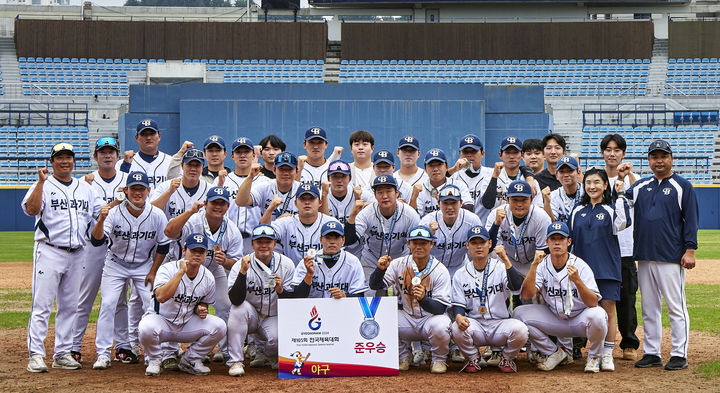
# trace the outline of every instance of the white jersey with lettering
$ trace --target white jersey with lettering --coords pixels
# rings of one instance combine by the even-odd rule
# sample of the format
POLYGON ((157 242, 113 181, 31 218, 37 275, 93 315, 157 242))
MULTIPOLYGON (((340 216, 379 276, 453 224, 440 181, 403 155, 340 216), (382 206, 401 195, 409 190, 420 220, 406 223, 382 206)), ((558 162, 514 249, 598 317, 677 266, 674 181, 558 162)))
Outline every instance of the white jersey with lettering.
MULTIPOLYGON (((507 203, 507 187, 515 180, 521 180, 528 181, 519 169, 514 179, 510 179, 510 178, 503 167, 497 181, 497 191, 495 203, 493 209, 495 209, 502 205, 507 203)), ((538 182, 535 179, 534 183, 534 187, 536 194, 532 201, 533 204, 542 208, 544 205, 541 190, 538 182)))
MULTIPOLYGON (((236 225, 241 232, 245 234, 250 234, 253 228, 258 225, 261 217, 264 212, 259 206, 238 206, 235 202, 238 189, 247 176, 240 176, 233 172, 228 174, 225 178, 223 187, 230 191, 231 196, 230 201, 230 208, 226 214, 236 225)), ((266 176, 256 176, 252 181, 251 189, 257 187, 259 184, 271 181, 266 176)), ((219 180, 217 177, 211 185, 217 186, 219 180)))
POLYGON ((429 178, 421 183, 423 188, 418 195, 416 202, 417 209, 420 216, 423 217, 432 212, 439 210, 439 203, 437 197, 433 195, 443 186, 449 184, 455 185, 460 189, 461 201, 462 205, 472 204, 474 202, 472 199, 468 190, 463 183, 458 181, 454 176, 447 178, 443 184, 438 187, 433 187, 430 183, 429 178))
MULTIPOLYGON (((41 209, 35 217, 35 229, 34 240, 46 242, 58 247, 66 247, 72 249, 83 247, 86 243, 88 232, 92 230, 89 226, 93 224, 93 217, 97 217, 101 206, 105 204, 86 181, 73 178, 68 185, 63 184, 52 175, 43 183, 41 209)), ((23 199, 21 205, 24 213, 29 215, 27 211, 27 201, 37 185, 36 181, 28 190, 23 199)))
POLYGON ((390 217, 384 217, 380 212, 377 202, 364 207, 362 211, 357 215, 355 225, 357 235, 362 245, 361 263, 365 268, 374 270, 380 256, 389 255, 394 258, 409 254, 406 241, 408 232, 411 228, 419 224, 420 218, 416 211, 407 204, 398 201, 395 213, 390 217))
MULTIPOLYGON (((246 282, 246 294, 245 301, 252 305, 260 316, 264 318, 277 315, 277 302, 278 296, 274 287, 270 288, 265 285, 271 277, 259 264, 261 263, 255 257, 255 252, 250 254, 251 259, 249 268, 245 276, 246 282)), ((273 274, 279 276, 282 280, 284 288, 292 280, 295 264, 287 257, 277 252, 273 252, 271 266, 263 265, 271 270, 273 274)), ((238 261, 233 266, 228 276, 228 290, 233 286, 239 276, 242 263, 238 261)))
POLYGON ((598 296, 599 301, 601 296, 594 277, 592 270, 586 262, 569 252, 567 262, 560 271, 556 270, 551 261, 550 255, 546 256, 537 267, 535 285, 538 290, 541 294, 548 308, 560 319, 567 319, 575 317, 588 307, 584 304, 574 283, 570 282, 570 286, 572 299, 572 307, 570 311, 570 315, 566 316, 564 312, 568 294, 568 277, 567 268, 568 264, 572 264, 578 269, 578 273, 581 280, 590 290, 598 296))
MULTIPOLYGON (((412 294, 412 279, 415 275, 413 267, 414 263, 411 255, 408 255, 392 260, 385 272, 383 279, 386 287, 393 287, 395 294, 400 297, 400 301, 403 311, 414 318, 421 318, 432 315, 421 307, 417 299, 412 294)), ((421 282, 426 290, 426 295, 448 307, 451 305, 451 279, 449 273, 444 265, 431 256, 429 261, 425 268, 421 273, 421 282)))
POLYGON ((582 184, 578 183, 574 197, 569 197, 563 187, 553 190, 550 195, 550 205, 556 222, 557 221, 561 221, 567 224, 569 221, 571 213, 575 207, 579 205, 579 202, 585 192, 582 184))
POLYGON ((301 182, 294 181, 289 192, 283 193, 278 188, 276 178, 256 185, 253 183, 251 190, 252 206, 261 208, 261 216, 266 211, 275 197, 281 198, 284 202, 278 206, 272 215, 272 220, 276 220, 280 216, 285 213, 297 214, 297 209, 295 202, 295 195, 301 182))
MULTIPOLYGON (((205 201, 207 192, 211 186, 206 182, 200 178, 196 191, 191 195, 189 194, 187 189, 181 184, 171 195, 164 209, 163 210, 169 220, 178 216, 185 212, 186 210, 191 208, 196 201, 205 201)), ((154 189, 149 198, 150 201, 154 201, 157 199, 170 188, 171 179, 161 183, 154 189)))
MULTIPOLYGON (((552 223, 550 218, 546 212, 533 204, 530 208, 522 223, 515 225, 509 205, 505 205, 501 207, 506 211, 506 215, 499 228, 497 238, 497 245, 503 245, 512 264, 518 271, 523 276, 527 275, 534 257, 535 251, 547 249, 546 241, 547 227, 552 223)), ((494 223, 496 215, 496 210, 492 210, 488 216, 485 227, 489 231, 494 223)))
POLYGON ((127 176, 128 174, 117 170, 114 177, 110 179, 105 179, 100 176, 98 170, 92 172, 93 178, 91 185, 96 194, 106 203, 104 204, 110 203, 115 199, 117 191, 125 187, 127 176))
POLYGON ((318 212, 318 216, 312 224, 307 226, 302 223, 296 215, 280 218, 272 223, 278 237, 278 242, 276 250, 287 256, 296 264, 301 260, 309 249, 321 250, 322 246, 320 244, 320 230, 323 224, 330 221, 336 222, 340 225, 336 218, 318 212))
MULTIPOLYGON (((186 323, 195 312, 195 307, 200 303, 213 304, 215 300, 215 281, 212 273, 207 270, 204 266, 200 266, 197 274, 192 280, 185 274, 184 274, 172 298, 163 303, 158 302, 153 294, 154 306, 153 311, 163 317, 168 321, 176 325, 182 325, 186 323)), ((157 272, 153 287, 153 293, 160 287, 168 283, 179 270, 179 264, 177 260, 161 265, 157 272)))
POLYGON ((127 204, 123 203, 110 209, 103 226, 104 233, 109 242, 109 249, 108 258, 113 258, 125 263, 151 263, 157 246, 169 244, 171 240, 165 236, 164 231, 168 221, 160 209, 146 202, 142 213, 137 217, 130 214, 127 204))
MULTIPOLYGON (((407 203, 409 202, 412 194, 412 187, 406 182, 401 183, 399 178, 396 177, 396 181, 398 182, 398 190, 400 194, 398 199, 403 199, 407 203)), ((363 189, 363 201, 372 203, 376 201, 372 188, 368 186, 368 187, 363 189)))
POLYGON ((301 174, 301 182, 305 183, 307 182, 312 183, 319 189, 321 189, 321 184, 328 181, 328 168, 331 161, 326 159, 323 164, 319 166, 315 166, 311 165, 306 161, 303 166, 301 174))
MULTIPOLYGON (((629 225, 623 230, 618 233, 618 239, 620 247, 622 257, 633 257, 633 248, 634 244, 633 233, 633 225, 629 225)), ((631 184, 628 176, 626 176, 624 180, 623 191, 626 191, 630 188, 631 184)), ((609 178, 609 184, 614 187, 615 180, 617 180, 617 176, 609 178)), ((629 217, 634 217, 634 211, 633 207, 630 207, 629 217)))
MULTIPOLYGON (((130 167, 127 173, 138 171, 144 172, 147 176, 150 184, 150 188, 154 189, 161 183, 168 180, 167 175, 171 160, 171 156, 165 153, 159 151, 155 157, 151 162, 147 162, 139 153, 134 154, 130 167)), ((116 165, 116 170, 120 171, 120 169, 124 161, 123 160, 119 160, 116 165)))
POLYGON ((466 186, 473 202, 475 215, 476 213, 484 223, 486 221, 489 211, 483 208, 481 199, 492 176, 493 168, 482 166, 477 172, 470 168, 459 171, 455 175, 457 182, 466 186))
POLYGON ((219 243, 221 250, 225 253, 226 258, 233 259, 237 261, 243 256, 243 238, 237 226, 231 221, 224 217, 221 225, 215 232, 211 232, 207 224, 205 211, 201 210, 190 217, 183 227, 180 239, 186 239, 191 233, 203 233, 208 239, 209 248, 203 265, 212 271, 219 265, 214 261, 214 245, 219 243))
POLYGON ((420 224, 428 226, 432 222, 438 222, 438 228, 434 234, 436 238, 435 243, 431 250, 431 254, 439 260, 447 267, 452 278, 455 273, 463 264, 467 255, 466 243, 468 230, 474 226, 484 225, 478 216, 471 212, 461 208, 455 221, 449 228, 445 222, 442 211, 436 211, 428 214, 421 218, 420 224))
POLYGON ((452 305, 463 307, 466 311, 467 317, 475 319, 505 319, 511 317, 507 302, 511 295, 511 291, 508 287, 508 278, 504 263, 494 258, 488 258, 487 264, 483 270, 478 271, 471 260, 467 260, 467 263, 457 270, 452 279, 452 305), (481 302, 480 295, 481 291, 485 280, 485 291, 483 295, 486 309, 485 313, 480 313, 481 302), (488 277, 484 277, 486 269, 488 277))
MULTIPOLYGON (((333 287, 338 288, 343 291, 348 295, 353 295, 365 292, 369 290, 362 267, 358 258, 347 252, 341 250, 335 263, 331 269, 321 259, 316 258, 313 276, 308 298, 328 298, 332 297, 329 289, 333 287)), ((288 287, 298 285, 303 281, 307 271, 304 263, 298 263, 295 269, 293 277, 288 287)))
MULTIPOLYGON (((330 216, 334 217, 344 225, 346 223, 356 201, 353 189, 349 184, 345 195, 342 199, 338 199, 332 192, 328 192, 327 200, 329 213, 330 216)), ((357 243, 346 247, 346 250, 357 256, 361 256, 362 246, 359 242, 357 243)), ((364 191, 360 198, 366 202, 370 196, 364 191)))
POLYGON ((414 174, 406 180, 400 175, 400 170, 394 171, 393 175, 396 179, 398 183, 398 189, 401 189, 404 185, 412 191, 413 186, 417 183, 421 183, 428 180, 428 176, 426 172, 422 168, 418 167, 415 174, 414 174))

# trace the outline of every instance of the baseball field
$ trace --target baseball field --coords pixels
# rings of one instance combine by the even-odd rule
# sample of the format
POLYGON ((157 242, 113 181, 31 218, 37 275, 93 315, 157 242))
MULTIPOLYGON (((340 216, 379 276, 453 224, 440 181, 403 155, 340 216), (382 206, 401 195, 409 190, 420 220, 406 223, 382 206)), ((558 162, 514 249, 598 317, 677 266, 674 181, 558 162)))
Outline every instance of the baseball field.
MULTIPOLYGON (((458 374, 461 364, 451 364, 446 375, 430 375, 428 366, 412 369, 398 377, 382 378, 341 378, 322 380, 277 380, 277 373, 269 369, 248 369, 245 378, 229 378, 225 365, 211 363, 212 375, 205 377, 193 376, 177 372, 166 372, 156 378, 145 377, 143 364, 127 365, 114 362, 109 370, 93 371, 95 321, 100 304, 97 298, 83 347, 83 370, 51 370, 47 373, 33 375, 25 370, 27 362, 26 327, 31 308, 32 232, 0 232, 0 369, 0 392, 63 392, 128 391, 169 392, 194 387, 196 391, 220 392, 240 389, 263 391, 380 391, 519 391, 532 392, 559 391, 656 391, 720 391, 720 245, 720 230, 704 230, 699 233, 698 267, 688 272, 686 289, 691 332, 687 370, 668 372, 659 368, 635 369, 632 362, 619 359, 621 352, 616 344, 615 363, 616 371, 611 373, 583 374, 584 360, 560 367, 549 373, 540 372, 526 362, 522 353, 518 358, 518 374, 501 374, 497 368, 484 369, 478 374, 458 374)), ((663 359, 668 361, 670 328, 664 312, 663 359)), ((50 366, 53 343, 53 316, 45 346, 49 354, 46 361, 50 366)), ((638 319, 641 324, 640 305, 638 298, 638 319)), ((642 340, 642 325, 637 332, 642 340)))

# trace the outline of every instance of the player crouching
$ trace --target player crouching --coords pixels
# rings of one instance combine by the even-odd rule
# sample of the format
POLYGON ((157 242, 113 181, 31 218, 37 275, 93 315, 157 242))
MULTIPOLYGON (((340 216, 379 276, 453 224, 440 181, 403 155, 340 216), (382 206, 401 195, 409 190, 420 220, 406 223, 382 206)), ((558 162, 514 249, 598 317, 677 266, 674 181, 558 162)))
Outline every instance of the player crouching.
POLYGON ((463 371, 472 373, 480 371, 480 357, 477 346, 504 347, 498 366, 502 372, 516 372, 517 368, 514 359, 528 340, 528 327, 519 320, 511 318, 508 308, 511 291, 517 291, 522 287, 523 278, 515 269, 506 255, 502 245, 495 248, 496 253, 502 262, 488 256, 492 242, 486 229, 481 226, 473 226, 467 233, 466 245, 472 259, 456 272, 452 281, 452 311, 455 316, 455 321, 451 327, 453 339, 467 360, 463 371))
POLYGON ((583 260, 568 252, 571 242, 568 225, 556 221, 549 226, 547 232, 550 255, 546 256, 541 252, 536 252, 536 256, 522 285, 521 295, 523 299, 530 299, 540 292, 547 305, 533 304, 522 305, 514 310, 514 317, 524 322, 529 328, 529 339, 533 347, 539 350, 541 358, 537 365, 540 370, 549 371, 565 360, 568 354, 548 337, 587 337, 590 343, 585 372, 592 373, 599 372, 604 342, 607 331, 607 315, 603 308, 599 307, 600 294, 592 270, 583 260))
POLYGON ((141 342, 149 361, 144 375, 157 376, 161 373, 162 342, 180 342, 191 343, 178 364, 180 370, 193 375, 209 375, 210 369, 202 364, 202 358, 208 355, 211 351, 226 334, 226 324, 221 318, 208 314, 208 305, 214 303, 215 293, 215 284, 213 275, 203 264, 208 248, 208 240, 203 234, 193 233, 186 238, 183 253, 184 259, 164 264, 159 268, 154 283, 154 312, 150 311, 141 320, 138 328, 141 342))
POLYGON ((277 236, 275 229, 269 225, 258 225, 252 231, 251 244, 254 252, 241 258, 240 262, 234 265, 228 277, 229 297, 232 304, 229 315, 228 344, 230 359, 229 376, 241 376, 245 374, 243 349, 248 333, 257 333, 265 342, 263 356, 259 353, 250 364, 251 367, 263 367, 268 359, 275 359, 270 362, 273 368, 277 368, 278 331, 277 312, 277 299, 284 296, 283 283, 291 280, 295 266, 289 258, 275 251, 277 236))
POLYGON ((449 352, 450 335, 449 330, 451 321, 445 311, 450 304, 450 276, 446 267, 430 254, 435 239, 427 226, 419 225, 412 228, 408 234, 408 243, 411 254, 393 260, 387 255, 380 257, 375 271, 371 274, 369 285, 371 290, 378 290, 393 286, 394 292, 400 294, 402 309, 398 311, 399 359, 399 370, 408 371, 411 361, 409 342, 429 340, 432 356, 431 373, 440 374, 447 372, 446 358, 449 352))

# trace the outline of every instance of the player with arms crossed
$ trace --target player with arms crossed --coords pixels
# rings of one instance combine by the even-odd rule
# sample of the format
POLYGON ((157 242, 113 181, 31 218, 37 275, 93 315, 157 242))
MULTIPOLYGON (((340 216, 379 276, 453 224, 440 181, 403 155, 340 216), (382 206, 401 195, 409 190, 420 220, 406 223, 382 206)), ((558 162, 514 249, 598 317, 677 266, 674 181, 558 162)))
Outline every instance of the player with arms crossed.
POLYGON ((393 259, 388 255, 381 256, 369 280, 370 288, 376 290, 393 287, 400 296, 402 309, 398 311, 398 327, 400 352, 399 369, 404 372, 409 369, 411 358, 409 341, 428 340, 431 346, 432 360, 430 373, 441 374, 447 371, 446 359, 449 352, 450 335, 449 330, 451 322, 446 312, 450 304, 451 281, 446 267, 430 254, 434 239, 428 227, 419 225, 411 229, 408 234, 408 241, 411 255, 393 259))
POLYGON ((74 147, 67 143, 60 143, 51 148, 50 161, 53 169, 52 176, 46 167, 38 170, 38 179, 30 188, 23 199, 21 206, 25 214, 35 217, 35 227, 33 255, 32 308, 28 325, 27 343, 30 357, 26 370, 37 373, 48 371, 44 358, 46 354, 44 344, 50 315, 55 299, 57 306, 55 325, 55 350, 53 368, 68 369, 79 369, 82 365, 71 356, 73 333, 73 325, 78 304, 83 261, 79 257, 86 242, 86 231, 103 203, 87 183, 73 178, 72 173, 75 163, 74 147))
POLYGON ((525 323, 529 330, 529 341, 542 354, 536 368, 545 371, 550 371, 567 359, 570 355, 565 350, 554 343, 549 336, 562 337, 587 337, 590 343, 585 373, 599 373, 604 339, 607 333, 607 315, 602 307, 598 306, 601 297, 591 269, 583 260, 568 252, 571 241, 569 229, 565 223, 557 221, 551 224, 547 230, 550 255, 546 256, 542 252, 538 252, 522 285, 521 295, 523 299, 531 299, 540 293, 546 304, 527 304, 517 307, 514 311, 514 317, 525 323))
MULTIPOLYGON (((131 172, 128 176, 124 192, 128 198, 121 204, 112 208, 107 205, 101 208, 100 215, 91 235, 91 242, 93 246, 107 250, 101 283, 101 301, 95 341, 97 357, 92 369, 107 369, 110 365, 110 350, 112 346, 116 308, 120 297, 124 295, 127 282, 131 281, 142 303, 142 312, 146 312, 152 306, 150 292, 157 270, 168 252, 170 241, 163 232, 167 224, 167 220, 161 210, 146 202, 150 190, 149 180, 143 172, 131 172)), ((116 348, 130 350, 130 343, 116 343, 116 348)))
POLYGON ((494 249, 500 260, 489 257, 492 241, 486 229, 481 226, 474 226, 466 232, 467 240, 466 244, 471 258, 452 278, 452 312, 455 316, 451 329, 454 342, 458 345, 467 361, 463 371, 471 373, 480 371, 480 356, 477 347, 487 345, 503 348, 498 366, 502 372, 516 372, 515 358, 528 339, 528 327, 517 319, 512 319, 508 308, 511 292, 521 289, 523 278, 512 265, 506 255, 502 246, 498 246, 494 249))
POLYGON ((273 368, 277 368, 278 327, 277 322, 277 299, 288 295, 282 287, 291 280, 295 266, 289 258, 275 251, 277 235, 273 227, 262 223, 253 229, 251 244, 254 252, 243 257, 233 267, 228 277, 229 297, 232 303, 228 326, 228 346, 230 351, 229 368, 229 376, 241 376, 245 374, 243 362, 246 358, 243 350, 248 333, 257 333, 265 343, 263 351, 257 354, 250 364, 251 367, 263 367, 268 361, 273 368))
POLYGON ((158 150, 158 145, 161 139, 161 134, 157 122, 150 119, 145 119, 137 124, 135 140, 138 142, 139 148, 137 154, 131 150, 125 151, 123 161, 117 163, 117 170, 127 173, 138 171, 146 174, 150 182, 151 189, 153 189, 163 182, 167 180, 167 175, 171 159, 169 155, 158 150))
POLYGON ((191 343, 178 364, 180 371, 196 375, 209 375, 210 369, 202 364, 202 360, 226 334, 226 323, 221 319, 208 313, 208 306, 214 302, 215 286, 213 276, 203 265, 208 249, 208 240, 202 233, 191 233, 185 241, 183 252, 184 259, 163 264, 158 271, 153 289, 154 307, 142 319, 139 326, 140 337, 149 361, 145 371, 146 376, 158 376, 161 372, 161 344, 165 342, 187 342, 191 343))

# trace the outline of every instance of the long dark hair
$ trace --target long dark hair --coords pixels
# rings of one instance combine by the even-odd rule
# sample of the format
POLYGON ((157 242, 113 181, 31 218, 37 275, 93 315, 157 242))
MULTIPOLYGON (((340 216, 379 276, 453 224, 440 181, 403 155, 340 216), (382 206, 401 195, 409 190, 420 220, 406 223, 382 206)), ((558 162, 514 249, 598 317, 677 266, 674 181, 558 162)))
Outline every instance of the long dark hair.
MULTIPOLYGON (((585 179, 592 175, 598 175, 603 181, 607 186, 603 193, 602 204, 610 204, 612 201, 611 195, 612 191, 608 176, 605 170, 593 167, 583 174, 585 179)), ((586 190, 582 196, 580 200, 580 205, 586 205, 590 204, 590 197, 586 190)), ((583 179, 583 189, 585 189, 585 182, 583 179)))

